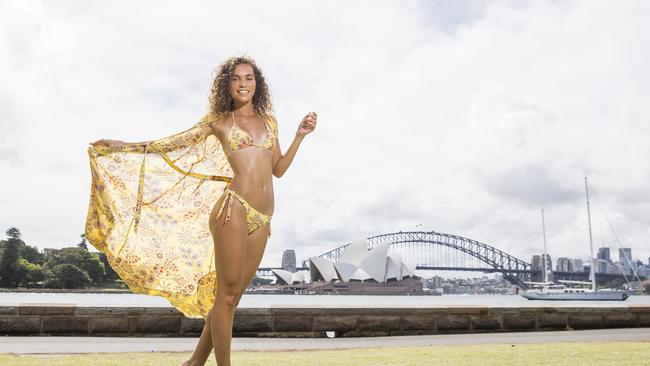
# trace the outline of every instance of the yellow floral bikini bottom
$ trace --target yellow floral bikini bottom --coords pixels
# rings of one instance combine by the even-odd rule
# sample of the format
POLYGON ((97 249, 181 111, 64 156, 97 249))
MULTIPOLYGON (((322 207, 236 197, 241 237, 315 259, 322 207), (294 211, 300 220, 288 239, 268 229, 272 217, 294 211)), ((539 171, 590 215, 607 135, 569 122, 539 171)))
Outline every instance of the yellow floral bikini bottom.
MULTIPOLYGON (((244 199, 235 192, 227 188, 224 191, 225 197, 218 212, 217 217, 220 217, 223 212, 224 208, 226 208, 226 213, 224 221, 224 224, 228 222, 231 214, 232 202, 233 197, 237 199, 242 205, 245 211, 248 230, 249 235, 261 227, 267 224, 271 221, 271 215, 266 215, 261 213, 253 207, 244 199)), ((269 229, 269 237, 270 235, 270 227, 269 229)))

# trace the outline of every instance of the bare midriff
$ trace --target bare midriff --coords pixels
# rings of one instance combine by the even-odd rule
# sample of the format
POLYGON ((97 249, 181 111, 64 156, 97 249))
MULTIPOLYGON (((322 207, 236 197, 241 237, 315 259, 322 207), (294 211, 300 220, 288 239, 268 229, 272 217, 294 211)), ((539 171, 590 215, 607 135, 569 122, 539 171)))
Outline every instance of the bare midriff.
POLYGON ((274 198, 272 180, 272 152, 264 148, 256 146, 252 146, 246 148, 230 152, 227 157, 233 171, 233 177, 229 188, 237 193, 259 212, 271 216, 274 209, 274 198))
MULTIPOLYGON (((247 132, 243 132, 252 139, 252 145, 234 149, 230 148, 229 134, 235 126, 233 121, 224 122, 211 126, 212 131, 224 148, 229 164, 233 172, 232 178, 228 188, 233 191, 259 212, 272 217, 274 209, 274 198, 272 181, 273 165, 273 149, 277 148, 274 143, 270 149, 257 143, 261 138, 262 132, 258 130, 255 134, 259 138, 255 139, 247 132)), ((216 203, 210 215, 210 223, 214 222, 223 203, 224 195, 216 203)), ((266 124, 264 132, 268 133, 266 124)))

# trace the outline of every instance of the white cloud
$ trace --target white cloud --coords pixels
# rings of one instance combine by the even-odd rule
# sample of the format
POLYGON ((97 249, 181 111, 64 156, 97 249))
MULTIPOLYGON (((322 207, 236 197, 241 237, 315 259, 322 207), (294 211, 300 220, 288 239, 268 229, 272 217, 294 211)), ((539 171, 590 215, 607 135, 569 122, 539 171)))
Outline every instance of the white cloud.
MULTIPOLYGON (((212 70, 227 56, 245 51, 258 60, 271 85, 280 125, 281 145, 286 149, 302 115, 311 110, 319 112, 319 131, 308 137, 289 173, 275 183, 277 199, 272 236, 263 265, 278 265, 284 248, 296 248, 298 259, 318 254, 359 237, 422 227, 466 236, 489 243, 528 261, 532 250, 541 250, 539 208, 546 207, 551 250, 554 256, 587 256, 582 176, 589 175, 620 238, 640 259, 649 257, 650 157, 649 48, 650 29, 643 16, 650 10, 646 2, 488 2, 479 6, 472 2, 395 2, 383 1, 325 2, 186 2, 182 7, 163 2, 63 2, 9 1, 0 6, 0 168, 3 172, 0 227, 19 226, 28 242, 45 248, 73 244, 83 228, 89 189, 86 143, 99 138, 142 140, 164 136, 185 128, 203 113, 212 70)), ((597 243, 615 246, 601 214, 595 209, 597 243)))

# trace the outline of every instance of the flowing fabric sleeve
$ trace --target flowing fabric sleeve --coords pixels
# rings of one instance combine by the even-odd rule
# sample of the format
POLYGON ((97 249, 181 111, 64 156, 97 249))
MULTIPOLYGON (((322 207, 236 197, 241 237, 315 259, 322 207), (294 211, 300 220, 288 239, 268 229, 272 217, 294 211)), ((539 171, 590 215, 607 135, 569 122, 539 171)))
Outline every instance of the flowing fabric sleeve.
POLYGON ((162 296, 188 317, 205 318, 214 301, 216 290, 213 241, 208 226, 208 219, 212 208, 232 176, 232 171, 220 142, 210 131, 209 123, 218 120, 219 116, 207 115, 187 131, 144 144, 119 147, 92 146, 88 149, 92 182, 85 232, 87 240, 99 250, 105 253, 111 266, 133 292, 162 296))

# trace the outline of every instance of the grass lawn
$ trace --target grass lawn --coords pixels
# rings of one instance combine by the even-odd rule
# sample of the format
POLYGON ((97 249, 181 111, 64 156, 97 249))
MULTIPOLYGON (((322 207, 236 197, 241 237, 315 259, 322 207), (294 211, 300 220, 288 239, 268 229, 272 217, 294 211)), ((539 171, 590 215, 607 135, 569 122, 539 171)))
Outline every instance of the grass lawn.
MULTIPOLYGON (((483 366, 530 365, 574 366, 579 365, 650 365, 650 342, 621 342, 593 343, 580 343, 508 345, 440 346, 420 347, 380 348, 310 351, 252 352, 233 352, 233 365, 270 366, 276 365, 289 366, 346 366, 369 365, 375 366, 388 365, 479 365, 483 366)), ((117 353, 111 354, 58 355, 18 355, 4 354, 0 355, 0 365, 25 366, 45 365, 52 366, 85 365, 108 366, 152 366, 177 365, 189 357, 190 353, 117 353)), ((212 355, 207 364, 212 365, 216 364, 212 355)))

